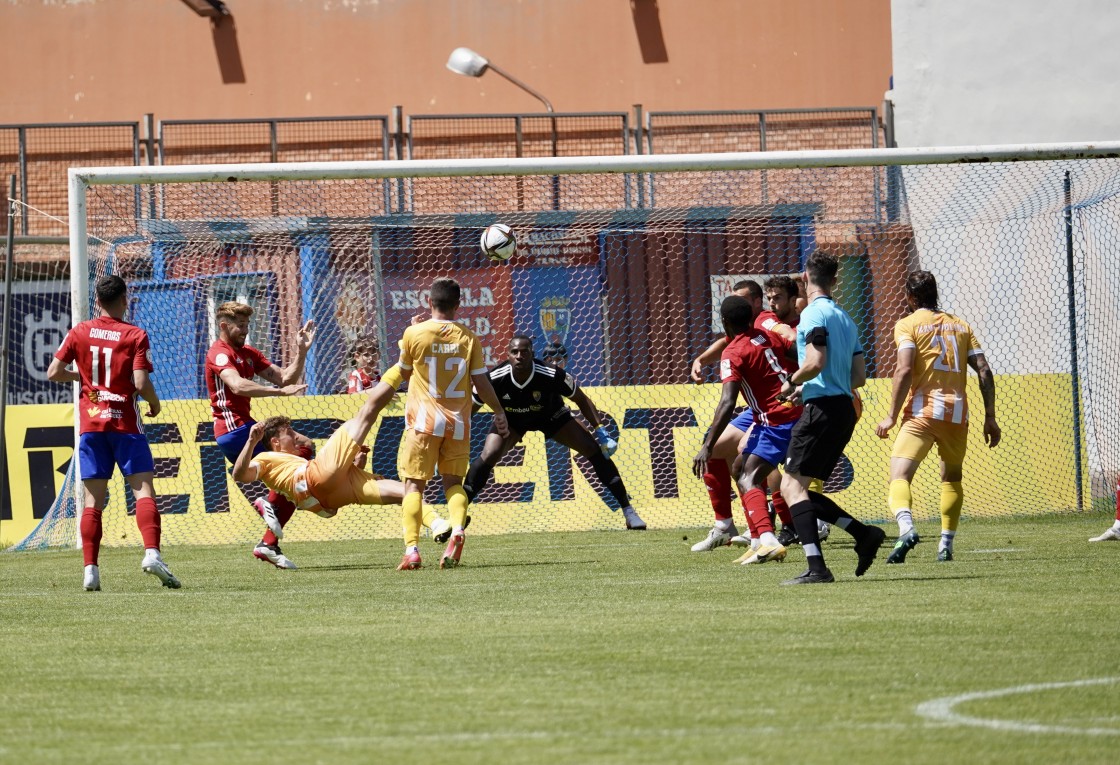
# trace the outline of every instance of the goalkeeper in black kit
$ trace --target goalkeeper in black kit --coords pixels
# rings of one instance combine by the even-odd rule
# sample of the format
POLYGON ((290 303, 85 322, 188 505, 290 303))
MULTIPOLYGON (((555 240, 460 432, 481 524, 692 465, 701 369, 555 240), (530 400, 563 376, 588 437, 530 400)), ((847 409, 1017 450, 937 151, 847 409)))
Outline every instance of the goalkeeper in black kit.
POLYGON ((492 429, 487 435, 481 455, 472 462, 464 482, 464 489, 472 502, 482 491, 500 459, 530 431, 541 431, 546 438, 562 444, 589 460, 596 474, 620 505, 628 530, 646 530, 646 524, 632 507, 619 471, 610 458, 618 447, 600 422, 598 412, 571 375, 556 367, 535 359, 532 339, 524 335, 515 335, 508 346, 508 360, 489 372, 490 380, 507 415, 509 435, 504 438, 492 429), (595 430, 591 432, 574 417, 561 397, 570 398, 595 430))

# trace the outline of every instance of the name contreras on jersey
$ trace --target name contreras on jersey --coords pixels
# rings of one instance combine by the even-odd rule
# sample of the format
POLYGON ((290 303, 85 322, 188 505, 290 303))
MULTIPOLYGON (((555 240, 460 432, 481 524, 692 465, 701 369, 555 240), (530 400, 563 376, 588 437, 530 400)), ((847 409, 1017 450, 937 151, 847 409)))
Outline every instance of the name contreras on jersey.
MULTIPOLYGON (((420 308, 430 308, 430 290, 389 290, 390 306, 395 310, 402 310, 420 308)), ((488 286, 476 289, 464 287, 461 291, 460 307, 470 308, 477 307, 491 307, 497 305, 492 291, 488 286)))
POLYGON ((945 331, 958 332, 962 333, 968 331, 968 328, 964 325, 952 323, 943 323, 945 324, 935 325, 931 324, 919 325, 916 331, 920 333, 939 333, 945 331))
POLYGON ((90 327, 89 332, 89 337, 92 339, 106 340, 116 342, 121 339, 121 334, 119 331, 103 329, 94 327, 90 327))

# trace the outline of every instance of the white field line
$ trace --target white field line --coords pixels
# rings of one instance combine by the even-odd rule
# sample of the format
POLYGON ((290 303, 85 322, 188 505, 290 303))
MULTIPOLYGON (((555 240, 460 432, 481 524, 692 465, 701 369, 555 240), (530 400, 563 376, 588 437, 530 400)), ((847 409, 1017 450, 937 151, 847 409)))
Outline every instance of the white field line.
POLYGON ((1120 735, 1120 728, 1077 727, 1028 723, 1009 720, 981 718, 960 714, 953 710, 957 705, 973 701, 1066 688, 1071 688, 1120 683, 1120 677, 1111 677, 1074 681, 1023 685, 989 691, 967 693, 928 701, 918 705, 915 711, 917 715, 932 721, 1003 731, 1031 733, 1052 733, 1100 736, 1111 736, 1120 735))

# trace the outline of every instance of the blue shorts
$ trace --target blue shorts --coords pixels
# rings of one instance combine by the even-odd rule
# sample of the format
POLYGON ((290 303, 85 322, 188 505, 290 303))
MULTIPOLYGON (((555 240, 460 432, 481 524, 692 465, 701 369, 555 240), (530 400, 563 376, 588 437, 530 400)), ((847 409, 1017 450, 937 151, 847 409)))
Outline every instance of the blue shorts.
POLYGON ((748 407, 742 413, 732 420, 731 426, 736 428, 745 433, 750 431, 753 422, 753 410, 748 407))
MULTIPOLYGON (((216 438, 217 444, 227 459, 231 464, 235 463, 249 437, 250 428, 256 423, 251 421, 221 436, 216 438)), ((258 443, 253 452, 254 456, 266 450, 263 440, 258 443)))
POLYGON ((78 452, 81 480, 98 479, 108 479, 112 477, 115 465, 119 465, 124 476, 154 471, 154 463, 150 447, 145 435, 110 432, 88 432, 80 435, 78 452))
POLYGON ((749 436, 742 453, 746 455, 754 454, 775 467, 782 465, 785 461, 796 421, 780 425, 766 425, 756 424, 749 436))

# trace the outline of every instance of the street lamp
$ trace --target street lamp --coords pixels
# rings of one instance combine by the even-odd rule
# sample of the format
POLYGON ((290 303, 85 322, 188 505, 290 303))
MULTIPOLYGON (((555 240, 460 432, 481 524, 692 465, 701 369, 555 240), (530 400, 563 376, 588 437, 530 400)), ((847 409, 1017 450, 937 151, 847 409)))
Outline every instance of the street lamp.
MULTIPOLYGON (((467 47, 459 47, 452 51, 446 65, 449 70, 463 76, 482 77, 488 70, 492 70, 543 103, 548 113, 554 112, 551 102, 544 96, 497 66, 481 55, 467 47)), ((558 153, 558 133, 556 117, 552 115, 550 119, 551 137, 551 156, 556 157, 558 153)), ((560 209, 559 191, 559 176, 552 176, 552 199, 553 209, 560 209)), ((518 203, 520 208, 522 204, 519 176, 519 186, 518 203)), ((521 156, 520 139, 518 145, 518 156, 521 156)))
POLYGON ((488 70, 492 70, 543 103, 547 112, 553 112, 554 110, 549 100, 541 94, 492 63, 476 52, 466 47, 460 47, 453 50, 446 64, 448 69, 460 75, 472 77, 481 77, 488 70))

